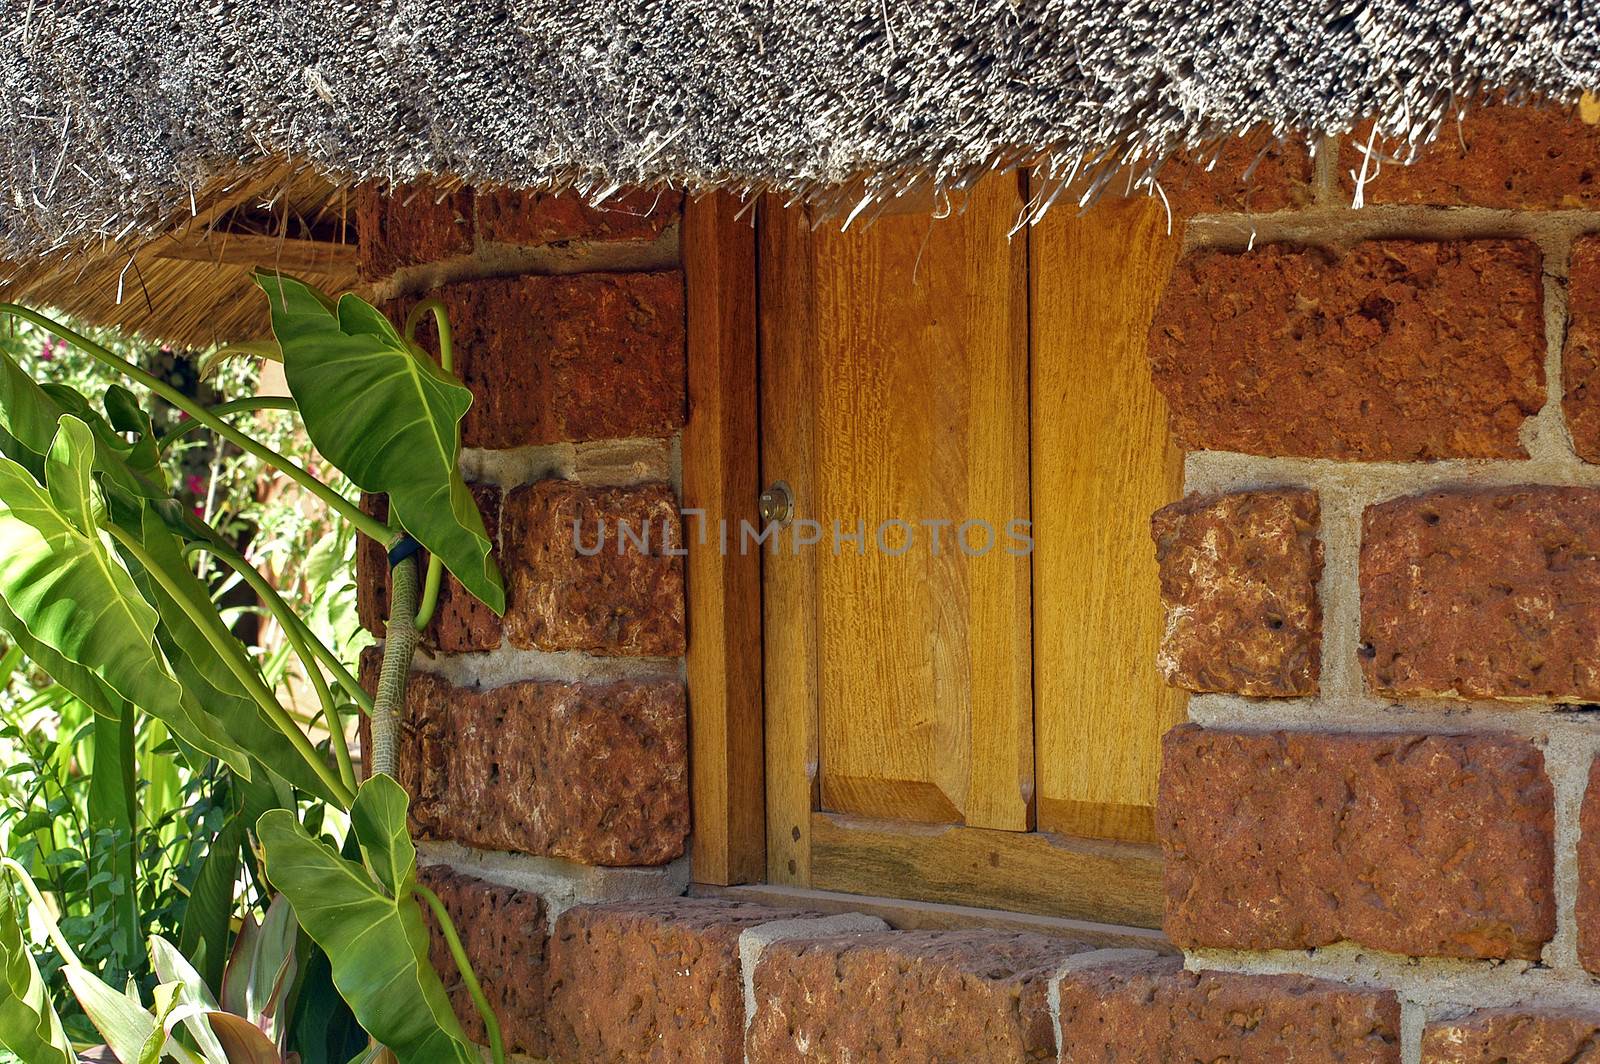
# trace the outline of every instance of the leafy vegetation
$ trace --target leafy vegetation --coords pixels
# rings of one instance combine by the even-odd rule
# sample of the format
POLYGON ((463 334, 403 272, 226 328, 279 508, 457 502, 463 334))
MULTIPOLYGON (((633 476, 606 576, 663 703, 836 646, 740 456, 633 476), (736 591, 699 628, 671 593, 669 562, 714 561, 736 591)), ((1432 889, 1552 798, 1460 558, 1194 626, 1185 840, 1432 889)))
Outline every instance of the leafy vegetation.
MULTIPOLYGON (((74 1047, 99 1038, 123 1061, 347 1061, 387 1053, 400 1062, 475 1059, 430 965, 420 899, 432 906, 501 1056, 496 1026, 441 906, 415 880, 415 853, 406 834, 406 798, 377 755, 374 777, 358 788, 347 737, 357 713, 370 713, 378 751, 390 750, 409 657, 446 568, 498 610, 505 598, 480 517, 458 474, 459 424, 471 397, 450 375, 449 328, 438 306, 442 367, 368 305, 348 295, 336 303, 292 278, 262 273, 278 346, 253 349, 282 361, 292 398, 205 396, 196 375, 152 373, 115 340, 81 334, 26 308, 0 305, 0 312, 29 323, 0 353, 0 626, 1 738, 19 755, 0 785, 8 889, 0 890, 0 1044, 24 1059, 73 1059, 74 1047), (419 612, 398 589, 379 697, 369 698, 350 673, 361 644, 349 574, 356 530, 392 548, 415 536, 432 556, 419 612), (391 495, 389 527, 362 513, 347 496, 351 486, 391 495), (11 887, 26 891, 30 929, 51 947, 33 956, 11 887), (68 360, 66 342, 94 361, 68 360)), ((396 589, 416 586, 416 560, 397 563, 396 589)), ((235 362, 213 358, 224 376, 249 377, 235 362)))

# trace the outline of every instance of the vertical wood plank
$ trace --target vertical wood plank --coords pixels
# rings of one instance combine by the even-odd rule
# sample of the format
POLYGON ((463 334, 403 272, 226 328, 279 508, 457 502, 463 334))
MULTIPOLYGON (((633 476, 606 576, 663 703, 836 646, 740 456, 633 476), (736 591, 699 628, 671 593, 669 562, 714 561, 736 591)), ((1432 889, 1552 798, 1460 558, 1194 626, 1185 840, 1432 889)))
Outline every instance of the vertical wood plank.
POLYGON ((767 477, 794 485, 799 517, 820 521, 822 541, 793 559, 789 549, 767 561, 769 596, 776 576, 799 597, 768 599, 769 689, 793 663, 774 663, 775 639, 790 642, 813 663, 803 681, 814 686, 803 714, 814 730, 806 750, 822 808, 892 819, 1025 830, 1031 823, 1033 753, 1027 558, 1008 539, 1009 524, 1028 519, 1026 255, 1023 242, 1006 240, 1022 201, 1014 175, 985 180, 955 215, 890 215, 861 230, 808 229, 790 214, 769 220, 774 239, 763 244, 762 326, 767 477), (982 556, 963 552, 956 539, 963 530, 982 556), (834 542, 834 524, 857 538, 834 542))
POLYGON ((1148 527, 1149 514, 1181 494, 1182 454, 1168 439, 1166 405, 1153 384, 1146 360, 1146 331, 1181 245, 1178 237, 1166 235, 1167 216, 1155 199, 1108 199, 1083 216, 1058 208, 1031 234, 1034 639, 1039 829, 1072 835, 1145 841, 1154 838, 1153 808, 1162 733, 1185 717, 1184 695, 1164 684, 1154 664, 1163 617, 1148 527))
POLYGON ((760 618, 761 580, 759 556, 722 548, 721 521, 736 531, 741 520, 755 521, 759 487, 755 231, 748 218, 735 218, 740 204, 730 196, 714 194, 686 203, 682 233, 687 315, 689 417, 683 433, 683 498, 686 509, 703 511, 686 517, 688 620, 687 677, 690 709, 693 872, 697 881, 725 885, 758 881, 765 875, 765 800, 760 618))
MULTIPOLYGON (((780 551, 762 555, 767 798, 767 874, 772 883, 806 886, 811 882, 810 835, 812 812, 817 806, 817 736, 816 555, 811 551, 780 551)), ((796 517, 809 517, 812 498, 812 380, 816 318, 811 233, 803 209, 783 209, 781 198, 770 196, 761 201, 758 222, 761 450, 763 484, 785 479, 796 497, 796 517)))

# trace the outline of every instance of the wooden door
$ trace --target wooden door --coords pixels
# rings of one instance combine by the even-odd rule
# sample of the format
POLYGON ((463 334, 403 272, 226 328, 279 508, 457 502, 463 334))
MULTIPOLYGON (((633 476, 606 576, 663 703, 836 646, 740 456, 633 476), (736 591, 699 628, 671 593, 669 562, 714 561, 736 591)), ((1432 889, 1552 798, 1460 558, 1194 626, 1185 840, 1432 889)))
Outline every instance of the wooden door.
POLYGON ((769 204, 758 230, 763 479, 788 485, 794 509, 778 549, 763 556, 769 879, 842 891, 969 903, 1148 924, 1156 908, 1157 865, 1149 848, 1155 737, 1172 722, 1175 701, 1154 677, 1155 588, 1147 532, 1129 533, 1177 489, 1136 326, 1150 312, 1118 288, 1159 291, 1156 267, 1134 272, 1066 221, 1044 241, 1008 237, 1024 201, 1017 175, 984 181, 946 217, 899 213, 845 233, 769 204), (1123 631, 1118 610, 1152 618, 1123 631), (1114 750, 1112 741, 1131 736, 1136 750, 1114 750), (1079 273, 1100 277, 1080 292, 1079 273))

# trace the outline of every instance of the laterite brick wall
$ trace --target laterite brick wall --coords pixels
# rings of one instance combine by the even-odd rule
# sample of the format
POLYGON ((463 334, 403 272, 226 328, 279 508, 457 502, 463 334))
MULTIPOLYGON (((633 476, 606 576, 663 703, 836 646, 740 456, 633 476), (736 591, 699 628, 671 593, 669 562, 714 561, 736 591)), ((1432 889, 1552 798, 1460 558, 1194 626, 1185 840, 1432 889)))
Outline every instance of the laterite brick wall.
MULTIPOLYGON (((462 375, 475 394, 464 466, 498 540, 511 606, 500 621, 450 587, 412 677, 402 762, 429 879, 453 910, 516 1054, 560 1062, 967 1064, 1208 1061, 1555 1062, 1589 1058, 1600 1038, 1600 836, 1600 768, 1600 390, 1587 381, 1600 355, 1600 135, 1570 115, 1486 110, 1463 128, 1412 169, 1381 168, 1351 207, 1362 156, 1339 144, 1274 151, 1240 184, 1254 147, 1234 147, 1212 172, 1173 167, 1164 180, 1184 249, 1151 330, 1151 368, 1187 450, 1186 496, 1152 521, 1168 623, 1158 667, 1193 695, 1189 723, 1167 736, 1158 817, 1167 863, 1166 931, 1183 958, 1026 933, 890 931, 878 920, 681 897, 689 879, 683 560, 661 545, 586 558, 571 546, 572 518, 674 522, 686 387, 677 198, 634 193, 607 211, 562 198, 405 189, 365 194, 359 214, 364 269, 396 317, 431 293, 450 305, 462 375)), ((363 619, 376 630, 385 610, 381 553, 363 555, 363 619)), ((457 1008, 473 1035, 482 1035, 458 989, 457 1008)))
POLYGON ((1600 132, 1573 114, 1492 108, 1472 114, 1411 168, 1368 165, 1361 210, 1351 208, 1364 155, 1349 143, 1280 153, 1251 194, 1281 209, 1249 216, 1216 199, 1184 229, 1185 248, 1150 329, 1152 368, 1187 456, 1184 499, 1153 519, 1167 621, 1161 664, 1170 681, 1193 692, 1189 723, 1166 737, 1158 815, 1166 861, 1166 932, 1196 970, 1300 974, 1395 992, 1400 1007, 1398 1057, 1408 1062, 1600 1060, 1600 785, 1600 716, 1600 379, 1600 132))
MULTIPOLYGON (((475 397, 463 427, 463 471, 484 514, 507 585, 508 609, 499 619, 447 577, 435 619, 425 633, 408 688, 399 777, 410 793, 424 874, 452 910, 514 1051, 576 1062, 594 1059, 577 1045, 550 1045, 546 1035, 547 937, 575 904, 680 896, 689 884, 684 568, 677 508, 679 437, 686 415, 685 306, 679 250, 680 199, 672 194, 627 195, 601 211, 574 198, 405 187, 360 190, 357 208, 362 272, 397 325, 421 298, 440 297, 451 319, 457 372, 475 397), (602 521, 611 535, 601 552, 590 557, 574 547, 575 517, 591 549, 602 521), (650 531, 649 549, 617 544, 618 521, 650 531)), ((388 608, 386 558, 369 542, 358 557, 361 621, 381 639, 388 608)), ((464 991, 455 987, 457 1010, 471 1035, 483 1035, 464 991)), ((366 681, 374 682, 381 651, 373 648, 362 662, 366 681)), ((437 351, 431 317, 418 336, 437 351)), ((386 515, 384 498, 365 499, 369 511, 386 515)), ((440 942, 441 971, 453 971, 440 942)))

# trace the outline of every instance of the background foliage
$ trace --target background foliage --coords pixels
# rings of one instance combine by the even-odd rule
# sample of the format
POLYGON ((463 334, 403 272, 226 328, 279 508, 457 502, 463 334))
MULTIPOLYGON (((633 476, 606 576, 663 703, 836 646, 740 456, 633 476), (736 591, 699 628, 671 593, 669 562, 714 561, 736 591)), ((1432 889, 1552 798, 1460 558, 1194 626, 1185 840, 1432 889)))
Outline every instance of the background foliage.
MULTIPOLYGON (((131 979, 147 992, 155 983, 146 944, 153 933, 192 947, 200 932, 190 913, 194 892, 228 900, 233 920, 264 919, 269 896, 257 855, 241 844, 241 825, 280 797, 255 792, 216 764, 186 765, 159 720, 140 714, 132 740, 134 797, 131 807, 94 770, 97 749, 126 740, 37 669, 0 633, 0 826, 0 850, 23 865, 40 884, 66 936, 84 962, 115 987, 131 979)), ((208 433, 183 436, 163 459, 171 483, 183 485, 184 499, 263 571, 318 636, 352 667, 368 639, 356 620, 353 570, 354 532, 287 481, 208 433)), ((196 562, 227 622, 247 642, 284 705, 309 722, 318 709, 283 635, 236 576, 210 564, 202 554, 196 562)), ((0 322, 0 348, 35 379, 58 381, 96 400, 113 382, 130 387, 160 433, 183 427, 183 414, 34 326, 0 322)), ((214 380, 200 381, 195 354, 130 344, 114 333, 78 326, 92 338, 208 404, 272 388, 252 360, 227 361, 214 380)), ((322 464, 290 416, 279 411, 255 414, 252 435, 312 469, 334 488, 352 493, 337 471, 322 464)), ((61 976, 61 958, 42 942, 37 951, 55 1005, 75 1042, 100 1041, 61 976)), ((306 977, 326 979, 325 960, 313 954, 306 977)), ((219 969, 224 957, 211 956, 203 966, 219 969)), ((307 1062, 325 1055, 312 1046, 307 1062)))

